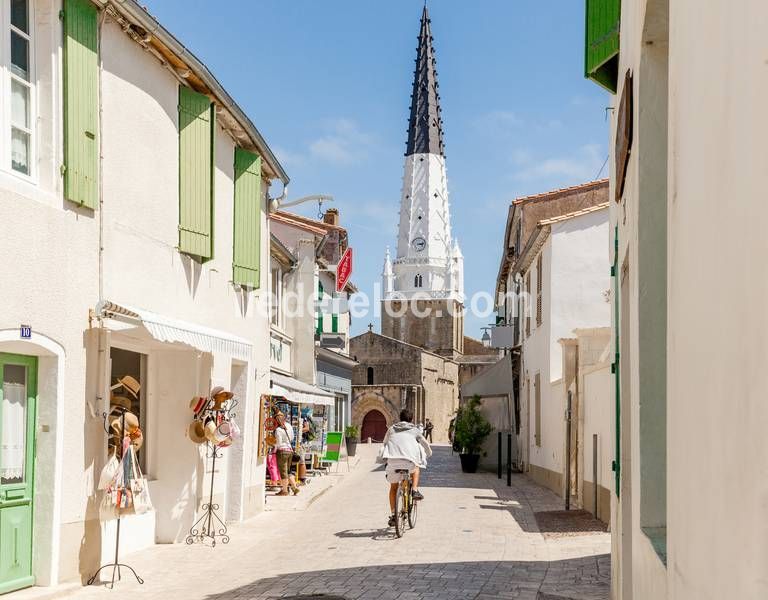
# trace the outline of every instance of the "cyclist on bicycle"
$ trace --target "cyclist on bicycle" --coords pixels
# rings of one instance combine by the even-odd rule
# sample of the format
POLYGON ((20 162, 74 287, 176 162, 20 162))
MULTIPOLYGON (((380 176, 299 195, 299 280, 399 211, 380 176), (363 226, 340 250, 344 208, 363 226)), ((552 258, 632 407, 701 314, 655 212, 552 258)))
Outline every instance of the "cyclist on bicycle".
POLYGON ((422 500, 423 496, 418 489, 419 484, 420 468, 427 467, 427 458, 432 455, 431 447, 416 425, 412 424, 414 414, 408 409, 400 411, 400 422, 396 423, 390 427, 384 439, 384 443, 380 456, 381 462, 386 462, 386 478, 390 485, 389 493, 390 513, 389 526, 395 526, 395 500, 401 476, 396 470, 407 470, 412 474, 413 500, 422 500))

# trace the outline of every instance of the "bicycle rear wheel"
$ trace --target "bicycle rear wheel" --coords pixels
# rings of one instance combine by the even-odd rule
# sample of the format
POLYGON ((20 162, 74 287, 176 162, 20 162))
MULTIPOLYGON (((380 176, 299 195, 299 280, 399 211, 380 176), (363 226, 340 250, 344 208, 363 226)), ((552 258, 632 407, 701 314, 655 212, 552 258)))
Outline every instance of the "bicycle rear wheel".
POLYGON ((408 520, 408 524, 411 529, 415 528, 417 519, 418 511, 418 505, 419 503, 414 500, 412 496, 412 486, 409 486, 409 491, 410 497, 407 515, 408 520))
POLYGON ((402 485, 398 485, 395 501, 395 509, 394 513, 395 517, 395 533, 397 538, 401 538, 405 531, 404 505, 405 499, 402 485))

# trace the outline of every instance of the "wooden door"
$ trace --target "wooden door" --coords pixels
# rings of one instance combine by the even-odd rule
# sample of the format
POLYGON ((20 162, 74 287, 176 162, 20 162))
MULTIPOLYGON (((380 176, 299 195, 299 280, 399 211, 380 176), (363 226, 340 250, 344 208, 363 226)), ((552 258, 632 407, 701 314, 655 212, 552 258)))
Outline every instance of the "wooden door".
POLYGON ((381 442, 383 441, 387 431, 386 419, 380 411, 376 410, 370 410, 365 416, 363 420, 361 436, 361 441, 364 441, 371 437, 373 442, 381 442))
POLYGON ((37 378, 37 359, 33 357, 5 354, 0 355, 0 594, 33 585, 32 564, 33 498, 37 378))

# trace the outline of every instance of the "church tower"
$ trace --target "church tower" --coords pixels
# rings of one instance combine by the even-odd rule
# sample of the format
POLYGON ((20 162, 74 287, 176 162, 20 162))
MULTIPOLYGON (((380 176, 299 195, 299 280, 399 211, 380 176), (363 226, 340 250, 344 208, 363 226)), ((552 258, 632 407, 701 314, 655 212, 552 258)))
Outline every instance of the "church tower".
POLYGON ((382 334, 446 356, 455 356, 463 352, 463 330, 464 290, 463 257, 457 241, 452 237, 439 89, 429 14, 426 5, 422 15, 414 77, 400 211, 396 258, 392 261, 387 250, 383 271, 382 334))

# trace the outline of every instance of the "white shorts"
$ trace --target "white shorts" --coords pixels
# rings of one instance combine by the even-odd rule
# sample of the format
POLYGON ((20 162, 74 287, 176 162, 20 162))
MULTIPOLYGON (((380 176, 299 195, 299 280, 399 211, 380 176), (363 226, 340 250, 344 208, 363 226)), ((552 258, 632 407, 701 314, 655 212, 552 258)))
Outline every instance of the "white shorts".
POLYGON ((388 459, 385 472, 386 474, 386 478, 389 483, 398 483, 404 479, 404 474, 395 472, 398 470, 408 470, 409 473, 413 473, 417 467, 415 463, 406 459, 388 459))

